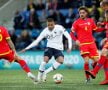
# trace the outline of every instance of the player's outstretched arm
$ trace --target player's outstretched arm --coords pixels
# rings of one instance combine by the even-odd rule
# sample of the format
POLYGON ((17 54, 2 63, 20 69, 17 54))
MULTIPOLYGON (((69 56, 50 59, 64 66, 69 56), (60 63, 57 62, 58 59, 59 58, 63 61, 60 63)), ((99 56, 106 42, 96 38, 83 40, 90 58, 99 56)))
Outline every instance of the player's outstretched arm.
POLYGON ((68 48, 67 52, 70 53, 72 48, 72 41, 70 36, 68 32, 66 31, 64 31, 64 35, 68 40, 68 48))
POLYGON ((27 51, 26 49, 22 49, 19 53, 23 53, 27 51))
POLYGON ((19 52, 22 53, 38 45, 38 44, 44 37, 44 32, 42 32, 36 40, 35 40, 29 45, 24 49, 19 52))

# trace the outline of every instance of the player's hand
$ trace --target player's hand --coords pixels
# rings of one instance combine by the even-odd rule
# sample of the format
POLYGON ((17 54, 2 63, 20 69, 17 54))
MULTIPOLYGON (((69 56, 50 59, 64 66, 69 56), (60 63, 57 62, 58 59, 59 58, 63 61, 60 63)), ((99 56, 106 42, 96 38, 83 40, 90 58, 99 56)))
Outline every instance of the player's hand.
POLYGON ((67 49, 67 53, 70 53, 71 51, 71 49, 67 49))
POLYGON ((106 42, 107 38, 103 38, 105 39, 101 40, 100 45, 103 46, 106 42))
POLYGON ((102 25, 102 22, 97 22, 97 25, 98 27, 102 25))
POLYGON ((80 46, 80 44, 79 40, 76 40, 76 45, 80 46))
POLYGON ((24 49, 19 52, 20 53, 26 52, 26 49, 24 49))

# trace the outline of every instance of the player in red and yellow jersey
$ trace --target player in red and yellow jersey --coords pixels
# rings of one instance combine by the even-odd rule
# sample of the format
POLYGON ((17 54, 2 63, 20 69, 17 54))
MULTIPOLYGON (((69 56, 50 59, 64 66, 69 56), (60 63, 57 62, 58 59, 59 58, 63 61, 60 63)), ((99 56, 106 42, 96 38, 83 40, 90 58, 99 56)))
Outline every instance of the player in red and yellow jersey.
POLYGON ((11 39, 6 28, 4 26, 0 26, 0 59, 5 59, 9 61, 9 62, 13 62, 14 61, 18 63, 19 63, 23 70, 27 73, 28 77, 29 77, 33 80, 36 81, 35 77, 31 72, 25 61, 20 57, 18 56, 15 49, 14 44, 13 44, 11 39))
MULTIPOLYGON (((90 18, 88 18, 88 13, 89 13, 86 7, 80 7, 79 10, 79 15, 80 17, 74 22, 72 26, 72 30, 71 30, 72 32, 70 34, 72 38, 73 39, 75 40, 77 45, 79 46, 80 50, 80 52, 84 60, 84 68, 85 72, 87 70, 89 70, 89 60, 90 58, 94 61, 92 65, 94 68, 99 58, 98 50, 95 43, 95 40, 92 34, 93 30, 96 30, 97 29, 97 25, 96 27, 94 20, 90 18), (75 37, 74 32, 76 33, 77 37, 75 37)), ((86 82, 89 82, 90 81, 90 77, 86 72, 85 74, 86 78, 86 82)))
POLYGON ((104 14, 105 18, 105 22, 104 22, 100 24, 104 26, 103 30, 106 30, 106 38, 103 40, 105 41, 103 47, 100 58, 96 66, 93 70, 89 71, 86 71, 87 73, 91 75, 92 78, 95 78, 96 76, 96 75, 102 66, 103 66, 105 73, 105 80, 104 80, 99 84, 102 85, 108 85, 108 0, 103 0, 100 4, 100 5, 105 12, 105 16, 104 14))

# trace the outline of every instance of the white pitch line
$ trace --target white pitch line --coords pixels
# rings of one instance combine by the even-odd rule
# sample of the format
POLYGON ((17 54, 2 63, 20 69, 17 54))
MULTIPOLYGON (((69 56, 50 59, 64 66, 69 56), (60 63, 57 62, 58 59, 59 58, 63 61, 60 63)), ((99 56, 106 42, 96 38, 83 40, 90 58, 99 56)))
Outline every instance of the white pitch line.
POLYGON ((14 0, 10 0, 1 7, 0 6, 0 10, 1 10, 13 1, 14 0))

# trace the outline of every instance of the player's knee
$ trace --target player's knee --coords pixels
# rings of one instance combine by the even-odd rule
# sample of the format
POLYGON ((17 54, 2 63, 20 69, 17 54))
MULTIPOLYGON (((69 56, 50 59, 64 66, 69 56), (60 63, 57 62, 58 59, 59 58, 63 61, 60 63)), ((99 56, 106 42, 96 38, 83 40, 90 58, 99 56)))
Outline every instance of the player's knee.
POLYGON ((63 59, 61 60, 57 60, 58 63, 63 64, 64 60, 63 59))
POLYGON ((44 56, 44 62, 48 63, 50 59, 48 56, 44 56))
POLYGON ((14 56, 16 57, 14 58, 16 62, 17 60, 17 62, 23 59, 18 56, 14 56))
POLYGON ((44 60, 44 62, 48 63, 50 61, 48 60, 44 60))
POLYGON ((64 60, 64 57, 60 56, 57 58, 57 62, 61 64, 63 64, 64 60))
POLYGON ((58 63, 63 64, 63 61, 59 61, 58 63))

